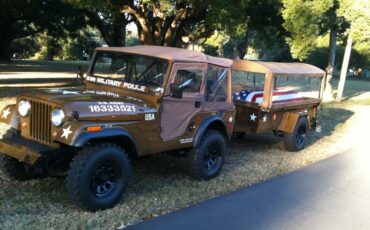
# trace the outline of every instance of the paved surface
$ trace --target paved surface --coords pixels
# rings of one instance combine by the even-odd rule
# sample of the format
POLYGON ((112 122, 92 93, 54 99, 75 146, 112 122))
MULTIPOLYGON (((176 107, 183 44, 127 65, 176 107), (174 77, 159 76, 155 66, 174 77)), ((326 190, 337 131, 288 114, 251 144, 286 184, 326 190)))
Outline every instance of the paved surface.
POLYGON ((356 148, 351 151, 331 158, 289 174, 284 175, 226 195, 202 202, 190 207, 129 227, 129 229, 189 229, 193 230, 200 229, 370 229, 370 152, 365 146, 356 148))

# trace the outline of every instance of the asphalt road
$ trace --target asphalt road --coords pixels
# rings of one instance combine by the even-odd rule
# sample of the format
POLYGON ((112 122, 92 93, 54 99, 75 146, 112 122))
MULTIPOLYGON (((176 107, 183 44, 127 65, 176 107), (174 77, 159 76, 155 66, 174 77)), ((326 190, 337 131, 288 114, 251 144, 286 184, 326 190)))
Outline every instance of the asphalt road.
POLYGON ((348 152, 341 154, 294 172, 280 176, 244 189, 202 202, 188 208, 182 209, 160 217, 131 226, 127 229, 184 229, 188 230, 207 229, 310 229, 370 229, 370 152, 366 146, 355 148, 348 152))

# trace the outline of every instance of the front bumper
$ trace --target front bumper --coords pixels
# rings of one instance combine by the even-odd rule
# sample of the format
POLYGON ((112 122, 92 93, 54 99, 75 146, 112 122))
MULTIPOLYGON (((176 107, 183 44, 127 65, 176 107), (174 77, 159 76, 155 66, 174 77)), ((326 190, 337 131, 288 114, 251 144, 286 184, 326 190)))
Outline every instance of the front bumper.
POLYGON ((48 146, 43 145, 33 141, 26 139, 19 135, 16 136, 0 140, 0 154, 6 155, 10 157, 14 158, 31 165, 35 165, 39 162, 43 155, 47 154, 49 152, 53 151, 54 149, 48 146))

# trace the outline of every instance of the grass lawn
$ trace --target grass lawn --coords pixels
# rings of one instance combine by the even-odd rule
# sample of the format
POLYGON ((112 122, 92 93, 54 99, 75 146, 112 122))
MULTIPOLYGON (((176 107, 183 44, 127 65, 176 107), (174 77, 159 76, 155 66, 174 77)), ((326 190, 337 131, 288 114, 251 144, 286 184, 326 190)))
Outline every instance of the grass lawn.
MULTIPOLYGON (((297 153, 286 152, 280 139, 269 133, 261 135, 248 135, 243 139, 230 142, 228 146, 228 153, 223 171, 220 176, 209 181, 197 181, 187 177, 185 159, 164 155, 146 157, 133 162, 133 173, 130 184, 121 201, 116 207, 112 209, 93 213, 81 211, 68 198, 63 178, 49 178, 24 182, 10 181, 0 170, 0 229, 113 229, 123 225, 133 224, 192 204, 207 199, 292 171, 342 152, 366 141, 366 135, 365 131, 370 129, 370 124, 367 117, 370 112, 370 82, 347 81, 345 96, 346 101, 340 104, 336 103, 325 104, 319 114, 322 126, 322 133, 313 133, 309 136, 307 148, 297 153)), ((14 96, 23 91, 23 89, 0 89, 0 109, 7 104, 15 101, 14 96)), ((1 125, 0 132, 4 132, 6 127, 1 125)))

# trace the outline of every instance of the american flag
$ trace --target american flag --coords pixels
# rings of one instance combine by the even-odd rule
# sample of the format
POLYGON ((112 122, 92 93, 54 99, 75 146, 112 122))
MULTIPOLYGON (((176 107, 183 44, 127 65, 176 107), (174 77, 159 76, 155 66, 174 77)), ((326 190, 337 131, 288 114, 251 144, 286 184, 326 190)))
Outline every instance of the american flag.
MULTIPOLYGON (((273 93, 272 102, 275 103, 281 103, 290 102, 303 101, 304 99, 298 92, 292 91, 274 91, 273 93)), ((233 96, 234 100, 250 102, 256 103, 260 104, 263 100, 263 91, 242 91, 238 93, 234 93, 233 96)))

